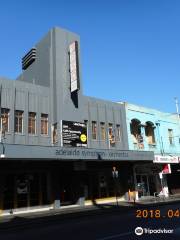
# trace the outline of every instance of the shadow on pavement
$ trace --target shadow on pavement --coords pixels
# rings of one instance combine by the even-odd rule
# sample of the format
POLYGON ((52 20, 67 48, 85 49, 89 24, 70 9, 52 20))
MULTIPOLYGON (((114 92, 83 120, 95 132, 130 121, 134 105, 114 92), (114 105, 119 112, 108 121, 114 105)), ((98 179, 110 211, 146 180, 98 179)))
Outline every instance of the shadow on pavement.
POLYGON ((127 203, 119 202, 118 205, 115 203, 100 204, 94 199, 92 199, 93 206, 78 207, 45 211, 47 212, 32 213, 17 215, 10 216, 3 219, 3 217, 0 218, 0 230, 2 234, 5 231, 11 230, 15 230, 15 231, 29 228, 33 227, 37 227, 41 225, 45 226, 50 224, 54 224, 55 222, 62 223, 73 220, 76 218, 87 217, 91 217, 99 215, 118 214, 122 214, 127 213, 140 208, 145 208, 147 209, 161 205, 176 204, 180 203, 180 200, 175 202, 168 202, 148 204, 144 204, 136 202, 131 202, 127 203))

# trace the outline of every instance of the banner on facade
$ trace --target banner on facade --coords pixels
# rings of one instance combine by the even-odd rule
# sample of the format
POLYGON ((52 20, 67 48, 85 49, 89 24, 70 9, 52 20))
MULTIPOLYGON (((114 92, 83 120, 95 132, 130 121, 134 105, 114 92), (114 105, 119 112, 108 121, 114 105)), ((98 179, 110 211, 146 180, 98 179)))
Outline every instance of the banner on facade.
POLYGON ((70 43, 69 50, 70 67, 70 82, 71 80, 70 86, 71 92, 73 92, 79 89, 80 86, 79 81, 79 70, 78 53, 78 42, 76 41, 71 44, 70 43))
POLYGON ((167 156, 155 155, 154 161, 152 162, 157 163, 179 163, 179 157, 177 156, 167 156))
POLYGON ((85 123, 84 123, 69 121, 62 120, 62 145, 66 147, 87 147, 87 128, 85 123))

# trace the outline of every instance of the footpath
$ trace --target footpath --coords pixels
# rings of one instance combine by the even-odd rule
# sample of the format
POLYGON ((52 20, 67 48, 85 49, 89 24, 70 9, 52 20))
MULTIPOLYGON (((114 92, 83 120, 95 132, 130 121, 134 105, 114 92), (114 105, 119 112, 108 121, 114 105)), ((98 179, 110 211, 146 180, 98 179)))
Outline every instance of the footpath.
POLYGON ((51 209, 44 211, 32 212, 16 213, 6 216, 0 216, 0 233, 4 231, 20 229, 24 229, 28 227, 36 226, 44 224, 52 223, 56 221, 64 221, 81 217, 86 217, 95 215, 112 213, 116 214, 125 214, 132 211, 133 209, 140 208, 149 208, 159 206, 167 205, 176 204, 180 203, 180 194, 175 196, 171 196, 167 198, 158 197, 154 198, 144 198, 143 200, 136 202, 131 202, 115 201, 118 200, 114 198, 113 201, 107 202, 106 203, 102 201, 102 203, 93 202, 93 205, 84 206, 74 205, 62 207, 59 209, 51 209))

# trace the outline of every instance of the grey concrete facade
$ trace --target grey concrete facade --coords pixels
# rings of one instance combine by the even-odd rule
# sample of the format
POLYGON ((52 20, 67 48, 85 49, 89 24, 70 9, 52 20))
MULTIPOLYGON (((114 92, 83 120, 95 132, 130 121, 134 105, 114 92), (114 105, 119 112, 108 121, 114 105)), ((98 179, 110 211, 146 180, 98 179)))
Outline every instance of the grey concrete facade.
MULTIPOLYGON (((127 131, 124 106, 120 104, 84 96, 82 90, 82 79, 80 59, 80 47, 78 49, 80 80, 80 88, 77 92, 78 106, 75 106, 70 91, 69 53, 69 45, 76 40, 80 46, 80 40, 78 35, 59 28, 53 28, 40 42, 35 45, 37 56, 35 61, 14 81, 2 78, 0 78, 1 92, 1 108, 7 108, 10 110, 9 119, 9 130, 5 136, 4 144, 9 144, 9 146, 6 150, 7 157, 8 155, 7 149, 14 144, 18 144, 17 149, 19 144, 22 144, 22 152, 28 145, 30 149, 32 145, 39 146, 53 146, 51 128, 52 124, 57 123, 58 129, 58 141, 56 146, 60 147, 62 145, 61 140, 61 120, 65 120, 83 122, 86 120, 88 125, 88 148, 105 149, 111 148, 115 151, 128 150, 128 144, 127 131), (109 146, 108 131, 108 125, 110 122, 113 126, 120 125, 121 139, 112 147, 109 146), (23 117, 23 131, 21 135, 14 132, 14 110, 20 110, 24 112, 23 117), (37 131, 35 135, 28 134, 28 112, 33 112, 37 113, 36 124, 37 131), (43 136, 40 132, 40 117, 42 113, 48 114, 48 135, 43 136), (97 121, 97 139, 92 141, 91 125, 92 121, 97 121), (103 142, 100 137, 100 122, 105 123, 106 129, 106 138, 103 142)), ((14 157, 16 157, 16 152, 14 149, 14 157)), ((151 152, 149 156, 152 160, 151 152)), ((37 152, 37 158, 39 156, 37 152)))
MULTIPOLYGON (((134 190, 133 168, 135 164, 150 163, 155 158, 152 151, 143 151, 129 150, 126 120, 125 105, 94 98, 83 95, 82 77, 80 55, 80 39, 78 35, 62 29, 55 27, 23 57, 22 62, 23 71, 16 80, 0 78, 0 166, 0 211, 9 214, 22 208, 26 210, 31 208, 46 206, 54 208, 58 208, 63 205, 76 204, 83 205, 85 200, 91 200, 94 205, 95 199, 118 196, 124 200, 128 194, 129 190, 134 190), (74 145, 67 146, 62 138, 63 132, 62 121, 76 122, 85 128, 85 137, 87 126, 87 144, 74 147, 74 145), (75 49, 77 80, 77 84, 73 85, 71 47, 73 43, 75 49), (57 125, 57 136, 54 142, 54 130, 57 125), (43 121, 46 121, 45 134, 43 130, 43 121), (120 173, 114 178, 113 171, 120 173), (32 124, 35 131, 31 132, 32 124), (42 120, 45 114, 47 120, 42 120), (34 114, 33 120, 30 114, 34 114), (21 130, 17 130, 17 124, 21 130)), ((83 142, 80 135, 78 141, 83 142)))

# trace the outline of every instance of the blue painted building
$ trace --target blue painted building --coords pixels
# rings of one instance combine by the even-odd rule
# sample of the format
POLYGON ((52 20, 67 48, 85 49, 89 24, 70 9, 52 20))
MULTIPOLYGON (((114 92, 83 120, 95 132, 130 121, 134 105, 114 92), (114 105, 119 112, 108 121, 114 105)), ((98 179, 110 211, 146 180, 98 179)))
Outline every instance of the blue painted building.
POLYGON ((135 186, 136 190, 143 188, 142 192, 142 196, 146 196, 156 194, 155 192, 165 194, 163 195, 174 194, 180 192, 180 186, 179 182, 180 176, 179 172, 180 170, 179 164, 180 148, 180 117, 176 114, 166 113, 153 109, 131 104, 127 103, 124 103, 126 111, 126 116, 128 139, 128 145, 130 150, 149 151, 154 151, 154 158, 153 162, 141 164, 134 165, 134 178, 135 186))

